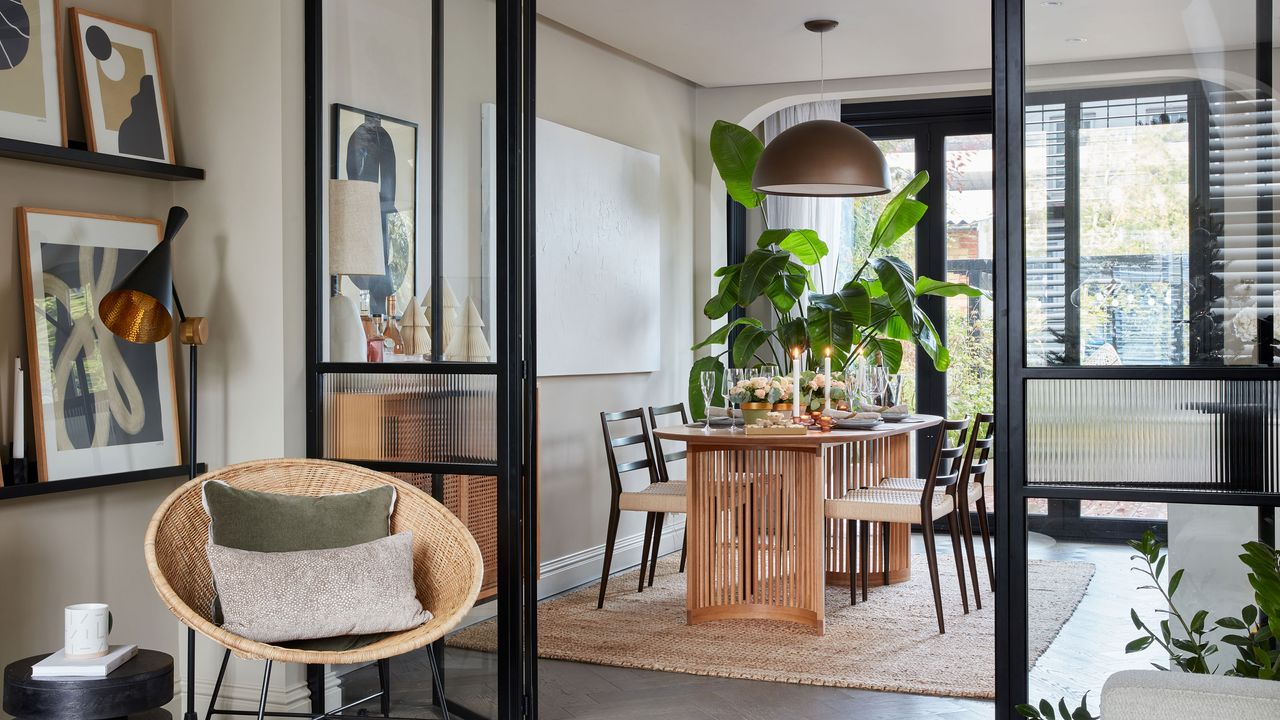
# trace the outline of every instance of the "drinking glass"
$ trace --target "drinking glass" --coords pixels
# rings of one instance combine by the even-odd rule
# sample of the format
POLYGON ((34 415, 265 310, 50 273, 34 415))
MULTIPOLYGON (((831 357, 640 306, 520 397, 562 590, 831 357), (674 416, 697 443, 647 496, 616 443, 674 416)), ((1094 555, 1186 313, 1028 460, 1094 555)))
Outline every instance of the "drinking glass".
MULTIPOLYGON (((731 368, 726 370, 726 381, 730 389, 738 383, 751 377, 749 369, 731 368)), ((735 432, 738 430, 737 421, 732 412, 733 404, 727 400, 726 407, 730 409, 730 417, 731 421, 730 428, 731 432, 735 432)), ((728 391, 726 389, 726 396, 728 391)))
POLYGON ((866 390, 869 396, 869 401, 874 404, 883 406, 885 402, 884 394, 888 386, 888 377, 887 373, 883 367, 878 365, 869 366, 867 373, 866 390))
POLYGON ((900 399, 902 375, 899 373, 887 374, 887 386, 886 391, 885 404, 889 406, 895 406, 900 403, 900 399))
POLYGON ((779 366, 776 364, 762 364, 759 369, 760 375, 771 380, 779 375, 779 366))
POLYGON ((717 373, 714 371, 702 371, 700 374, 700 386, 704 401, 704 432, 710 432, 709 417, 709 408, 711 405, 711 400, 716 388, 717 373))

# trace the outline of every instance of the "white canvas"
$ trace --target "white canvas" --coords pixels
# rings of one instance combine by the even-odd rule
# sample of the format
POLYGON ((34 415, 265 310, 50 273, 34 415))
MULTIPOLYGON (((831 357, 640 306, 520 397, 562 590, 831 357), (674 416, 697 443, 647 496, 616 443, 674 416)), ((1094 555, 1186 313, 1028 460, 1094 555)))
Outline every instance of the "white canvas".
POLYGON ((538 375, 549 376, 651 372, 659 370, 661 354, 660 230, 660 158, 656 155, 539 118, 537 125, 536 217, 537 227, 537 315, 538 375))

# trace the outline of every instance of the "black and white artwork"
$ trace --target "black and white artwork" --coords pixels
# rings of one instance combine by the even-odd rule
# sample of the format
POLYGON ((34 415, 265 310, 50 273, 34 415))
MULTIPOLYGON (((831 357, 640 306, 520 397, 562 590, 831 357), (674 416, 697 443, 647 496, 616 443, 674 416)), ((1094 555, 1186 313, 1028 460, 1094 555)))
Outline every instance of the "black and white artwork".
POLYGON ((59 5, 57 0, 0 0, 0 137, 17 139, 53 145, 65 145, 65 123, 63 107, 59 44, 59 5))
POLYGON ((40 480, 57 480, 181 464, 171 337, 157 344, 134 344, 114 336, 99 320, 96 303, 144 257, 160 238, 159 221, 23 208, 19 209, 30 356, 29 360, 40 480))
POLYGON ((387 296, 395 296, 397 312, 403 311, 415 294, 416 262, 417 124, 385 115, 334 103, 331 130, 333 134, 332 178, 375 182, 379 186, 386 271, 382 276, 350 276, 350 280, 369 293, 371 314, 384 314, 387 296))
POLYGON ((91 151, 173 163, 173 145, 158 58, 158 40, 154 30, 91 13, 76 7, 71 12, 76 63, 80 79, 86 130, 91 151))

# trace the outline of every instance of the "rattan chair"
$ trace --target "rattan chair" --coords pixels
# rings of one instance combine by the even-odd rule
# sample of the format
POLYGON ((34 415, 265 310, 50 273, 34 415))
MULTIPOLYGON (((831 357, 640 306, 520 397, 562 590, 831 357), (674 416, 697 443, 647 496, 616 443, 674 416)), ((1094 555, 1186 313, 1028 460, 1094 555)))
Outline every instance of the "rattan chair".
MULTIPOLYGON (((153 582, 164 603, 184 625, 226 648, 206 716, 224 713, 215 707, 229 656, 266 661, 258 718, 264 717, 272 662, 311 664, 361 664, 380 661, 428 646, 454 628, 474 604, 480 590, 483 572, 481 551, 465 526, 439 502, 407 483, 385 474, 346 464, 320 460, 278 459, 239 463, 205 475, 181 486, 160 505, 147 529, 144 545, 146 563, 153 582), (393 485, 398 495, 390 521, 391 532, 413 532, 413 577, 421 604, 434 615, 429 622, 406 631, 393 633, 357 649, 338 651, 303 650, 252 641, 229 632, 212 622, 211 611, 214 589, 206 552, 210 522, 202 506, 201 484, 208 480, 219 480, 237 488, 292 495, 315 496, 361 491, 384 485, 393 485)), ((448 717, 434 652, 427 653, 444 716, 448 717)), ((188 653, 188 688, 194 687, 193 653, 188 653)), ((383 714, 387 714, 385 689, 358 702, 384 697, 383 714)), ((322 716, 337 717, 356 702, 322 716)))

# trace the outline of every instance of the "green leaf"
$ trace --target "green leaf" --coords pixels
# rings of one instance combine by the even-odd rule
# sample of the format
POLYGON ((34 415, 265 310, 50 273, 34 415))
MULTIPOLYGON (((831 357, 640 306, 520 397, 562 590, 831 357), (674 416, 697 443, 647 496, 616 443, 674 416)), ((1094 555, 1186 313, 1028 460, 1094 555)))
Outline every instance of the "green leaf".
POLYGON ((1070 720, 1070 711, 1065 701, 1065 698, 1060 698, 1058 709, 1062 720, 1070 720))
POLYGON ((1138 638, 1128 643, 1125 647, 1125 654, 1143 651, 1152 644, 1153 640, 1154 639, 1149 636, 1138 638))
POLYGON ((751 131, 736 124, 718 120, 714 123, 710 138, 710 149, 713 160, 730 196, 748 209, 758 207, 764 200, 765 194, 753 190, 752 177, 764 145, 751 131))
POLYGON ((970 297, 985 297, 990 299, 990 294, 983 290, 963 283, 937 280, 923 276, 919 276, 915 285, 915 293, 917 297, 929 295, 930 296, 953 297, 964 295, 970 297))
POLYGON ((716 273, 721 279, 717 294, 708 301, 703 309, 704 315, 710 319, 718 319, 725 316, 736 306, 740 288, 739 279, 742 267, 740 263, 722 268, 716 273))
POLYGON ((1136 629, 1143 629, 1143 624, 1136 611, 1136 610, 1131 608, 1131 619, 1136 629))
POLYGON ((833 363, 847 355, 852 344, 854 325, 852 316, 843 310, 833 310, 811 306, 808 318, 808 329, 810 345, 816 355, 821 356, 827 347, 831 347, 839 357, 833 359, 833 363))
POLYGON ((1258 618, 1258 607, 1251 605, 1243 607, 1240 615, 1246 626, 1252 626, 1258 618))
POLYGON ((773 278, 765 288, 764 293, 779 313, 786 314, 794 307, 804 292, 808 277, 807 271, 802 267, 793 263, 789 263, 783 272, 773 278))
POLYGON ((915 199, 905 199, 902 203, 893 213, 880 236, 873 239, 877 248, 890 248, 900 238, 914 228, 927 212, 927 205, 915 199))
POLYGON ((802 354, 808 342, 806 321, 802 318, 796 318, 779 324, 775 331, 776 337, 789 358, 793 348, 800 348, 802 354))
POLYGON ((834 293, 826 294, 810 294, 810 303, 824 309, 845 311, 852 317, 855 323, 861 326, 866 326, 870 324, 871 314, 871 300, 865 288, 856 282, 849 282, 840 290, 834 293))
POLYGON ((1241 620, 1232 617, 1223 617, 1216 621, 1216 626, 1223 628, 1239 630, 1246 630, 1248 626, 1241 620))
POLYGON ((1040 711, 1044 717, 1053 720, 1055 716, 1053 708, 1050 702, 1046 699, 1042 699, 1039 704, 1040 711))
POLYGON ((1167 556, 1160 557, 1155 566, 1154 574, 1157 576, 1161 575, 1166 564, 1167 556))
POLYGON ((892 224, 899 209, 908 199, 915 195, 928 183, 929 175, 926 171, 921 171, 901 190, 888 202, 877 221, 872 237, 873 246, 879 243, 889 232, 888 228, 892 224))
POLYGON ((758 249, 749 253, 742 265, 742 269, 739 275, 739 288, 737 301, 742 307, 746 307, 763 293, 765 289, 774 278, 787 267, 791 255, 784 251, 773 251, 766 249, 758 249))
POLYGON ((1205 622, 1208 615, 1208 610, 1200 610, 1194 615, 1190 625, 1191 632, 1195 634, 1200 634, 1204 632, 1205 622))
POLYGON ((1042 717, 1036 708, 1028 704, 1019 704, 1015 706, 1015 711, 1019 713, 1023 718, 1027 718, 1029 720, 1042 720, 1042 717))
POLYGON ((810 266, 818 264, 820 260, 828 254, 829 250, 827 245, 820 239, 815 231, 806 229, 791 231, 779 244, 780 248, 789 252, 802 263, 810 266))
POLYGON ((717 373, 716 387, 718 391, 712 395, 712 404, 716 405, 720 396, 718 390, 722 385, 723 380, 724 366, 717 356, 698 358, 693 364, 690 371, 688 393, 688 402, 692 418, 702 418, 707 415, 701 390, 700 375, 701 371, 713 371, 717 373))
POLYGON ((734 366, 742 368, 752 366, 752 360, 756 351, 770 338, 770 332, 755 326, 746 326, 734 339, 731 351, 734 366))
POLYGON ((1182 568, 1174 572, 1169 582, 1168 594, 1171 598, 1174 595, 1182 579, 1184 571, 1182 568))
POLYGON ((876 354, 879 354, 886 371, 892 374, 900 370, 903 353, 902 343, 889 338, 875 337, 868 340, 863 346, 863 357, 875 358, 876 354))
POLYGON ((693 350, 697 350, 710 345, 717 345, 726 343, 731 330, 735 327, 746 325, 751 325, 757 327, 763 327, 761 322, 757 318, 743 317, 735 320, 714 331, 702 341, 689 349, 693 350))
POLYGON ((1087 699, 1088 699, 1088 692, 1086 692, 1082 698, 1080 704, 1074 712, 1072 713, 1071 720, 1097 720, 1088 709, 1087 699))

